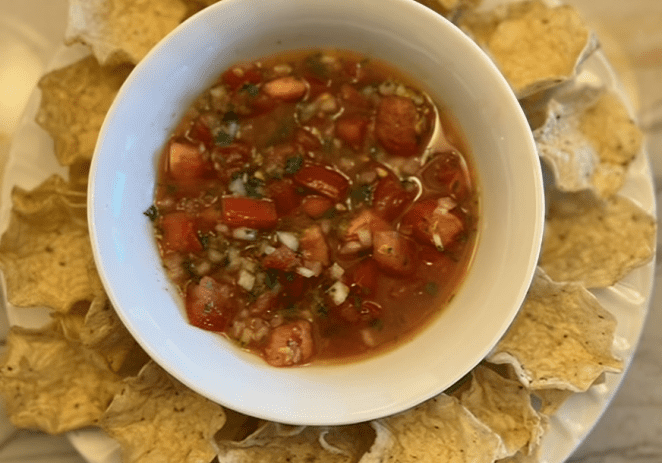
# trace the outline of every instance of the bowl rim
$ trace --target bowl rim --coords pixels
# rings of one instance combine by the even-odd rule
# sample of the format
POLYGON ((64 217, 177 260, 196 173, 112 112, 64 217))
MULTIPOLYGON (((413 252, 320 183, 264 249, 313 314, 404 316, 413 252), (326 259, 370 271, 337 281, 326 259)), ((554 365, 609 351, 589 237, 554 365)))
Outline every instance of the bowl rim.
MULTIPOLYGON (((97 194, 101 183, 99 173, 108 136, 127 96, 136 85, 149 77, 150 66, 170 46, 177 43, 187 31, 199 24, 210 21, 227 10, 245 4, 248 0, 225 0, 209 7, 185 21, 154 47, 136 67, 120 90, 108 113, 101 130, 90 169, 90 178, 88 188, 88 221, 95 263, 106 291, 121 320, 148 355, 179 381, 201 394, 220 404, 244 413, 266 419, 291 424, 326 425, 346 424, 369 420, 402 411, 432 397, 450 385, 441 383, 414 398, 392 391, 380 397, 381 403, 369 402, 363 410, 347 410, 340 406, 335 411, 327 405, 325 414, 320 414, 318 410, 305 410, 292 401, 279 405, 269 404, 263 401, 257 408, 246 400, 247 395, 236 389, 233 398, 209 389, 207 382, 203 388, 197 379, 187 376, 186 362, 175 365, 171 358, 165 357, 163 339, 158 346, 142 337, 134 315, 128 315, 109 276, 109 271, 105 261, 107 254, 102 251, 99 240, 103 234, 97 219, 102 215, 102 209, 112 207, 97 200, 104 195, 97 194)), ((465 375, 486 356, 513 320, 532 280, 541 246, 544 221, 544 202, 540 167, 538 162, 538 170, 533 172, 534 196, 531 201, 537 208, 531 239, 530 258, 518 289, 513 296, 513 308, 494 333, 488 349, 471 359, 465 371, 458 371, 456 380, 465 375)), ((337 369, 346 369, 348 365, 312 366, 300 368, 274 370, 257 367, 260 371, 266 371, 272 381, 286 381, 288 387, 303 388, 308 384, 318 394, 317 398, 327 397, 331 403, 337 396, 328 386, 342 377, 337 369), (286 380, 291 371, 299 378, 293 383, 286 380), (317 376, 324 377, 322 385, 314 383, 317 376)), ((528 152, 537 158, 533 138, 521 108, 505 79, 480 48, 469 40, 461 39, 470 52, 479 55, 486 69, 492 69, 492 77, 503 92, 507 89, 510 104, 519 116, 518 122, 528 152)), ((352 3, 363 5, 379 5, 382 9, 386 1, 437 24, 460 40, 461 31, 444 18, 426 7, 410 0, 356 0, 352 3)), ((257 365, 244 356, 235 365, 237 374, 245 374, 257 365)), ((324 0, 287 0, 291 5, 322 4, 324 0)), ((261 6, 273 9, 279 0, 272 0, 261 6)), ((357 365, 374 361, 372 358, 351 363, 357 365)), ((170 345, 170 354, 182 354, 179 350, 170 345)), ((299 393, 312 394, 311 390, 300 389, 299 393)), ((353 387, 374 387, 374 385, 361 384, 353 387)))

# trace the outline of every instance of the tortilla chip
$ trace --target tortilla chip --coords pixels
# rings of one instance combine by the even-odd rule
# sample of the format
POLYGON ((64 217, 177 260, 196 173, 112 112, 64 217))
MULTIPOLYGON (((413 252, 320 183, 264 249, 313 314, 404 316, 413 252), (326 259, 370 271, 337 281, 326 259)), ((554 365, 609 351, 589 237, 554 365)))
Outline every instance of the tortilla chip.
POLYGON ((617 282, 634 269, 648 262, 654 254, 656 243, 656 220, 629 199, 617 195, 603 202, 594 200, 588 194, 549 194, 548 199, 548 213, 540 260, 540 264, 553 280, 582 282, 588 288, 607 287, 617 282))
POLYGON ((474 369, 470 389, 462 394, 459 402, 496 433, 500 436, 504 443, 508 456, 513 456, 519 451, 526 455, 530 454, 539 444, 544 431, 543 421, 538 413, 532 408, 530 392, 525 389, 519 381, 504 378, 489 368, 480 365, 474 369))
POLYGON ((361 459, 359 463, 395 462, 414 461, 422 463, 430 462, 459 463, 491 463, 503 454, 503 443, 498 435, 491 430, 460 404, 456 398, 441 394, 406 412, 371 422, 377 433, 375 442, 368 453, 361 459))
POLYGON ((69 6, 68 20, 65 36, 65 43, 70 44, 79 42, 90 46, 97 60, 103 65, 116 65, 122 63, 136 64, 163 38, 181 22, 186 13, 186 6, 181 0, 71 0, 69 6))
POLYGON ((92 251, 87 229, 84 204, 76 204, 72 198, 78 198, 76 193, 70 193, 65 189, 61 180, 51 178, 31 192, 15 187, 12 193, 13 207, 8 228, 0 241, 0 265, 6 280, 8 302, 19 307, 49 307, 59 312, 68 312, 75 303, 83 300, 90 301, 94 298, 89 271, 93 263, 92 251))
POLYGON ((7 350, 5 358, 0 364, 0 392, 4 398, 11 421, 15 426, 23 428, 34 428, 54 434, 96 424, 104 411, 121 386, 120 378, 109 369, 103 358, 79 344, 66 339, 57 324, 53 323, 42 330, 30 330, 17 327, 12 328, 7 339, 7 350))
POLYGON ((238 463, 244 462, 249 463, 282 463, 289 462, 293 463, 334 462, 355 462, 365 453, 374 440, 374 432, 369 424, 328 427, 285 426, 277 423, 266 422, 247 438, 239 442, 225 441, 219 443, 219 449, 218 459, 219 463, 231 462, 238 463))
POLYGON ((572 391, 557 389, 541 389, 534 391, 534 395, 540 400, 539 412, 543 415, 550 416, 557 412, 560 407, 574 394, 572 391))
POLYGON ((451 20, 453 20, 465 11, 475 9, 480 4, 482 0, 416 0, 420 3, 451 20))
POLYGON ((137 377, 125 379, 123 389, 114 399, 103 416, 100 423, 103 429, 122 446, 123 462, 128 463, 157 463, 170 462, 193 463, 209 463, 217 453, 212 437, 225 424, 225 414, 221 407, 187 388, 170 376, 155 363, 149 362, 141 371, 137 377))
POLYGON ((642 142, 642 133, 629 116, 625 107, 619 98, 611 92, 605 92, 595 101, 587 101, 579 98, 560 103, 553 97, 548 103, 545 123, 533 131, 540 157, 547 163, 554 175, 555 185, 559 190, 570 192, 585 190, 591 190, 601 197, 609 197, 614 195, 624 183, 627 166, 641 150, 642 142))
POLYGON ((519 99, 562 83, 574 77, 580 64, 597 48, 597 42, 594 35, 587 28, 575 9, 567 5, 549 7, 540 1, 508 3, 488 12, 475 12, 462 16, 459 25, 491 56, 510 84, 519 99))
POLYGON ((601 306, 595 297, 579 283, 555 283, 539 268, 529 292, 519 313, 512 325, 488 357, 489 362, 512 364, 521 383, 532 390, 554 388, 579 392, 586 391, 603 372, 622 372, 622 362, 612 355, 616 319, 601 306))
POLYGON ((42 77, 38 84, 42 92, 40 107, 36 117, 36 122, 51 135, 54 141, 55 154, 61 165, 68 166, 91 160, 102 123, 119 89, 131 71, 131 66, 101 67, 91 55, 68 66, 50 72, 42 77))

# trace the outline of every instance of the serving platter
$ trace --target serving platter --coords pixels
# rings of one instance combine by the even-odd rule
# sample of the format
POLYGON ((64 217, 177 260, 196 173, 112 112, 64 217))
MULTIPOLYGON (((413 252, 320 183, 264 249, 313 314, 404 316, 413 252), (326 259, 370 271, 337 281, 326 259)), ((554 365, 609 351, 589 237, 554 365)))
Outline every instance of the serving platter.
MULTIPOLYGON (((622 381, 636 349, 649 306, 652 290, 654 265, 652 261, 632 272, 612 287, 592 291, 604 307, 614 315, 618 322, 614 347, 615 354, 624 360, 624 373, 606 375, 603 382, 592 387, 587 392, 573 395, 550 419, 549 428, 543 439, 540 461, 547 463, 561 463, 567 459, 588 434, 606 409, 622 381)), ((52 140, 34 121, 40 98, 39 90, 34 90, 11 147, 1 186, 0 207, 0 231, 6 228, 10 213, 10 191, 16 185, 29 189, 34 187, 51 174, 56 173, 66 176, 66 170, 58 164, 53 153, 52 140)), ((626 183, 621 193, 634 201, 651 215, 655 216, 655 205, 653 181, 647 153, 643 150, 630 166, 626 183)), ((68 437, 84 458, 91 463, 117 463, 121 462, 118 445, 94 428, 69 433, 68 437)), ((616 92, 628 103, 628 98, 606 58, 603 53, 597 52, 586 61, 579 79, 594 83, 600 83, 616 92)), ((46 310, 21 309, 12 306, 6 302, 4 288, 1 302, 11 324, 29 327, 40 327, 49 318, 46 310)), ((85 47, 68 47, 59 49, 48 68, 55 69, 78 59, 88 52, 85 47)))

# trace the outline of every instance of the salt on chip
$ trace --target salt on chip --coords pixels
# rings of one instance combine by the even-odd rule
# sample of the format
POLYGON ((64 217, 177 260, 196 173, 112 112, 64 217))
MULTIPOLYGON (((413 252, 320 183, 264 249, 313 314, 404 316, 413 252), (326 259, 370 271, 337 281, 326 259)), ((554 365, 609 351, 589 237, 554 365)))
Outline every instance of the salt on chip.
POLYGON ((643 210, 630 199, 616 195, 604 201, 594 200, 587 194, 557 194, 548 195, 548 210, 540 259, 540 265, 553 280, 582 282, 588 288, 607 287, 617 282, 634 269, 648 262, 653 256, 656 244, 656 223, 654 218, 643 210))
POLYGON ((412 461, 423 463, 429 462, 460 463, 491 463, 503 453, 503 443, 499 436, 480 421, 453 397, 441 394, 408 411, 372 422, 376 432, 375 442, 368 453, 363 456, 359 463, 378 463, 412 461))
POLYGON ((555 283, 539 268, 517 317, 504 336, 486 359, 494 363, 508 363, 513 366, 520 381, 527 387, 534 390, 554 388, 580 392, 586 391, 604 372, 622 372, 622 362, 612 355, 616 319, 600 305, 597 299, 579 283, 555 283))
POLYGON ((187 388, 169 375, 154 363, 150 361, 141 371, 137 377, 127 378, 120 393, 112 401, 101 420, 101 427, 122 446, 123 458, 124 463, 160 463, 167 462, 190 463, 209 463, 217 453, 212 437, 225 424, 225 413, 221 407, 187 388))
POLYGON ((597 100, 589 103, 580 99, 571 100, 562 103, 553 98, 548 102, 546 119, 543 125, 534 130, 534 136, 539 153, 554 174, 555 184, 558 189, 569 192, 585 190, 594 191, 599 197, 609 197, 616 193, 624 183, 627 166, 641 150, 642 142, 642 133, 629 115, 622 101, 612 92, 604 92, 597 100))
POLYGON ((286 426, 271 422, 266 422, 252 434, 239 442, 227 441, 219 442, 219 450, 218 459, 219 463, 258 463, 262 462, 267 463, 297 463, 330 462, 347 463, 357 461, 372 443, 374 439, 374 432, 369 424, 328 427, 302 426, 286 426))
POLYGON ((519 99, 569 80, 576 75, 578 67, 597 47, 595 36, 589 30, 575 9, 567 5, 549 7, 540 1, 507 3, 489 12, 474 12, 463 16, 460 21, 460 27, 467 31, 493 59, 510 84, 519 99))
POLYGON ((90 301, 94 298, 89 271, 93 263, 92 249, 84 216, 84 206, 70 203, 66 193, 52 188, 54 182, 50 179, 31 192, 15 187, 12 196, 14 205, 8 227, 0 241, 0 266, 5 276, 8 302, 19 307, 49 307, 58 312, 67 312, 78 302, 84 300, 90 301))
POLYGON ((69 44, 80 42, 90 46, 95 56, 102 65, 112 65, 127 63, 137 64, 147 53, 152 48, 184 19, 187 11, 185 4, 179 0, 72 0, 69 4, 68 20, 65 35, 65 43, 69 44))
POLYGON ((96 424, 115 394, 120 390, 121 379, 108 368, 103 358, 77 343, 67 340, 57 325, 53 323, 40 330, 30 330, 14 326, 8 335, 6 355, 0 364, 0 392, 4 398, 11 421, 16 427, 37 429, 54 434, 96 424))
POLYGON ((35 120, 54 140, 55 153, 59 163, 65 166, 71 166, 91 160, 102 123, 119 89, 133 67, 125 65, 113 67, 101 67, 93 56, 88 56, 70 65, 47 73, 40 79, 38 86, 42 92, 40 106, 35 120))
POLYGON ((460 403, 502 438, 506 451, 506 456, 512 456, 520 451, 526 455, 531 454, 538 445, 545 429, 543 420, 532 405, 530 392, 518 381, 505 378, 486 366, 480 365, 473 370, 470 388, 462 393, 460 397, 460 403))

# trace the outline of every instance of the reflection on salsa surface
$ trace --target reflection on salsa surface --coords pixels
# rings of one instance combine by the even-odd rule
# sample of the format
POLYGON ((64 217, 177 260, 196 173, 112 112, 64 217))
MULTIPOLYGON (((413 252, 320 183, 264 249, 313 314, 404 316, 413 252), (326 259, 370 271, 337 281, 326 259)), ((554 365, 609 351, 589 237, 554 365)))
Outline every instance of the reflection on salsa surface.
POLYGON ((444 108, 436 104, 406 76, 385 63, 346 51, 327 50, 288 53, 230 67, 187 111, 162 152, 154 203, 146 213, 152 220, 166 272, 181 291, 190 323, 203 329, 219 332, 278 367, 361 357, 390 347, 417 332, 449 303, 468 270, 477 237, 478 203, 475 174, 459 129, 444 108))

